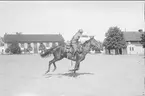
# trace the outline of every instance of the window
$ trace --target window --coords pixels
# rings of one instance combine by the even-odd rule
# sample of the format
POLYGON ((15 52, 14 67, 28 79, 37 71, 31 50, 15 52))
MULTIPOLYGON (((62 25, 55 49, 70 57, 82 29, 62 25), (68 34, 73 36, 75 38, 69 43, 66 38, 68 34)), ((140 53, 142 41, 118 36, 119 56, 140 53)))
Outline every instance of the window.
POLYGON ((132 51, 134 51, 134 47, 132 47, 132 51))
POLYGON ((132 51, 131 48, 130 46, 130 51, 132 51))
POLYGON ((134 47, 130 47, 130 51, 134 51, 134 47))

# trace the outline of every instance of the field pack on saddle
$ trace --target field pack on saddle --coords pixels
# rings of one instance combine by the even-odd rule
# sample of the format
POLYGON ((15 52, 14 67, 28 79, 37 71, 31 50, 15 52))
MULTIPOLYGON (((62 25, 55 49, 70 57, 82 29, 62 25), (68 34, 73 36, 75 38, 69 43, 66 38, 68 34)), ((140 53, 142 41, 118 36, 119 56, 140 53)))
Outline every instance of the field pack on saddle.
POLYGON ((69 43, 66 43, 65 47, 65 51, 66 53, 70 53, 73 54, 75 52, 73 51, 79 52, 77 53, 82 53, 83 49, 82 47, 83 47, 81 43, 77 44, 77 46, 76 50, 75 50, 74 50, 73 46, 69 43))

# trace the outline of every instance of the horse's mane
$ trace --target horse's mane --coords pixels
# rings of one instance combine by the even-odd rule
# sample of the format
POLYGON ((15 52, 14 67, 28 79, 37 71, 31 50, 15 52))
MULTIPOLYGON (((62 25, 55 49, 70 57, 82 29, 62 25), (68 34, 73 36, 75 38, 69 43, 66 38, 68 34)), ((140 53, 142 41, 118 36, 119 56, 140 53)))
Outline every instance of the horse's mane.
POLYGON ((89 43, 91 39, 87 40, 81 45, 85 46, 88 42, 89 43))

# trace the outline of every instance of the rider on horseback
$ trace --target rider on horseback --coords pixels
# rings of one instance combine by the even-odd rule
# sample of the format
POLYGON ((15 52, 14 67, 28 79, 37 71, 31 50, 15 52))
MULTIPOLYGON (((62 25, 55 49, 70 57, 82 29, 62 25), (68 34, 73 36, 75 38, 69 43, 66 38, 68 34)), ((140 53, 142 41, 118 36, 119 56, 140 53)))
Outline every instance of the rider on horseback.
POLYGON ((79 38, 83 36, 82 33, 83 35, 83 31, 84 30, 80 29, 78 31, 73 37, 70 42, 70 43, 74 50, 73 52, 73 56, 75 56, 75 54, 78 50, 79 41, 77 40, 81 39, 79 38))

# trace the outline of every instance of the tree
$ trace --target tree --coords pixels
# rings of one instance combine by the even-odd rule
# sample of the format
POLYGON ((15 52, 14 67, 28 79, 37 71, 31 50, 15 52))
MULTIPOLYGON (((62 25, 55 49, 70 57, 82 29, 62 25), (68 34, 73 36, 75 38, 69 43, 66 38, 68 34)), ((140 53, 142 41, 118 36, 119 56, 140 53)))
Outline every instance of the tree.
POLYGON ((107 48, 110 52, 111 49, 115 49, 115 54, 119 54, 119 50, 126 47, 126 43, 123 35, 123 31, 122 33, 121 30, 117 27, 110 27, 106 34, 105 35, 106 38, 104 39, 103 46, 104 46, 106 50, 107 48))
POLYGON ((5 52, 8 53, 10 53, 10 48, 8 48, 10 47, 6 48, 5 52))
POLYGON ((144 56, 145 54, 145 31, 141 36, 141 43, 144 49, 144 56))
POLYGON ((98 47, 93 47, 92 49, 94 52, 94 49, 96 53, 100 53, 101 51, 102 49, 103 51, 103 46, 102 42, 98 41, 98 47))
POLYGON ((141 36, 141 43, 144 49, 145 47, 145 31, 141 36))
POLYGON ((13 42, 7 49, 9 51, 11 52, 9 53, 16 54, 21 54, 21 50, 17 42, 13 42))

